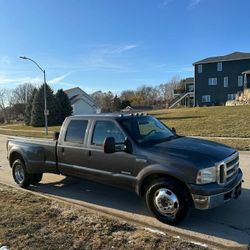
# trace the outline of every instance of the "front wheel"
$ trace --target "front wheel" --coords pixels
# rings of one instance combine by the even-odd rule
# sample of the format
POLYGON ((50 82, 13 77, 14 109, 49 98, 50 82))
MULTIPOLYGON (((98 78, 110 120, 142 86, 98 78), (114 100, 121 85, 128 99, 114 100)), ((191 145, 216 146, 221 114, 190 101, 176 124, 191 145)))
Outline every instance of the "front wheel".
POLYGON ((147 190, 146 195, 146 202, 149 209, 156 218, 162 222, 168 224, 173 225, 177 225, 186 218, 190 210, 191 205, 190 204, 190 200, 187 191, 176 181, 172 179, 165 178, 154 181, 147 190))
POLYGON ((20 187, 24 188, 28 187, 31 183, 31 177, 32 177, 27 171, 25 165, 22 160, 18 159, 14 161, 12 165, 12 174, 15 181, 20 187))

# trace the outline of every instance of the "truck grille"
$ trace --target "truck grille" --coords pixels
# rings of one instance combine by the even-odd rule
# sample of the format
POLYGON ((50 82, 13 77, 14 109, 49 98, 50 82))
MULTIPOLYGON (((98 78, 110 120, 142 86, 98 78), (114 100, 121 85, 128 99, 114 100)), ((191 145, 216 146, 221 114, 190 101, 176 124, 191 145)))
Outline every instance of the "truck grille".
POLYGON ((218 176, 218 183, 221 184, 226 185, 233 181, 236 176, 238 172, 239 164, 239 156, 238 152, 232 155, 224 160, 224 161, 218 164, 218 172, 217 170, 218 176))

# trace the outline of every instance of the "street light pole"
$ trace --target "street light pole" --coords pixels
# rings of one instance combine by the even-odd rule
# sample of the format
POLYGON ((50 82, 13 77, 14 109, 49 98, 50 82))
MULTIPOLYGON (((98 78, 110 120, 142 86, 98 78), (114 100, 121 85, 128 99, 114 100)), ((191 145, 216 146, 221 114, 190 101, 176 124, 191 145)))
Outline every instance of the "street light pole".
POLYGON ((48 117, 47 103, 47 99, 46 84, 47 84, 46 81, 46 74, 45 70, 41 68, 39 64, 32 59, 24 56, 20 56, 21 59, 28 60, 32 61, 43 73, 44 83, 44 109, 45 125, 45 132, 47 136, 48 134, 48 120, 47 115, 48 117))
POLYGON ((43 70, 44 80, 44 109, 45 125, 45 132, 47 136, 48 134, 48 116, 47 103, 47 99, 46 84, 47 84, 46 81, 46 75, 45 70, 43 70))

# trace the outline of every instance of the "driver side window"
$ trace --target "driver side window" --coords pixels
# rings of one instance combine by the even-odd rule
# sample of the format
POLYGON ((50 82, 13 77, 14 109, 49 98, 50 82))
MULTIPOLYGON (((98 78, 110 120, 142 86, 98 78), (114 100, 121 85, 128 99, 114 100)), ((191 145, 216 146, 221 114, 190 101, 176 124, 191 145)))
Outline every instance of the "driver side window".
POLYGON ((114 122, 110 121, 96 121, 94 129, 91 143, 92 145, 101 146, 103 143, 105 138, 108 137, 114 137, 116 143, 122 143, 125 141, 125 137, 124 135, 114 122))

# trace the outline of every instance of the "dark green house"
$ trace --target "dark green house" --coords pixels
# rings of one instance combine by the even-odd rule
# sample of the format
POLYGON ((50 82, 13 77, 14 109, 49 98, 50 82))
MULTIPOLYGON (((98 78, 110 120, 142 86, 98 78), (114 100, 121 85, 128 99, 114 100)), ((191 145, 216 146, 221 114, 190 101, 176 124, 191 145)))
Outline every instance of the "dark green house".
POLYGON ((227 100, 231 100, 235 99, 236 94, 244 90, 244 88, 250 88, 250 53, 235 52, 224 56, 211 57, 198 61, 194 63, 195 79, 195 89, 194 93, 195 97, 195 105, 197 106, 224 105, 227 100))

